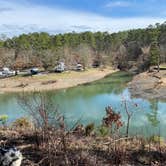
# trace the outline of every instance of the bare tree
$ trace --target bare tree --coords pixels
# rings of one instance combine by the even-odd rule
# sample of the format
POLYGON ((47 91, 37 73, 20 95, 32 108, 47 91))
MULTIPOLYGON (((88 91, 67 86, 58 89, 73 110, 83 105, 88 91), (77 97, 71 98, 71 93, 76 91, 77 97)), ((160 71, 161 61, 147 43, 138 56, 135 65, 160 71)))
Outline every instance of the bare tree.
POLYGON ((124 107, 127 117, 126 133, 126 137, 130 136, 129 135, 129 131, 131 119, 133 115, 135 112, 136 110, 137 112, 137 108, 139 108, 137 103, 132 102, 134 101, 127 100, 127 99, 123 97, 122 101, 122 105, 124 105, 124 107), (132 110, 129 109, 129 105, 132 106, 132 110))
POLYGON ((19 105, 30 114, 33 119, 36 126, 36 127, 41 128, 47 128, 53 126, 53 124, 55 124, 62 117, 58 111, 57 107, 55 103, 52 95, 50 94, 43 93, 39 92, 33 92, 28 95, 24 93, 19 96, 18 101, 19 105))
POLYGON ((69 165, 68 154, 68 137, 70 132, 66 130, 65 119, 63 115, 59 113, 53 97, 52 95, 48 93, 34 92, 32 94, 28 95, 23 93, 23 94, 19 96, 18 101, 22 108, 23 108, 31 115, 36 127, 36 143, 38 147, 43 149, 42 150, 46 151, 46 156, 41 162, 45 165, 54 165, 56 164, 52 162, 56 159, 57 155, 55 154, 63 153, 61 154, 65 157, 64 158, 65 165, 69 165))

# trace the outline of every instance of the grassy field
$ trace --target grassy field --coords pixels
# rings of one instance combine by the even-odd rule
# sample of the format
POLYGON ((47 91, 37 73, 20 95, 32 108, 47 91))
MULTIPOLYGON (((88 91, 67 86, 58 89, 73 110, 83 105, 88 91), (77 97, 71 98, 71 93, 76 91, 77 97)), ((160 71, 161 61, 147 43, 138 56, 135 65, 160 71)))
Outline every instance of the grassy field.
POLYGON ((166 70, 166 64, 162 64, 161 63, 160 68, 166 70))

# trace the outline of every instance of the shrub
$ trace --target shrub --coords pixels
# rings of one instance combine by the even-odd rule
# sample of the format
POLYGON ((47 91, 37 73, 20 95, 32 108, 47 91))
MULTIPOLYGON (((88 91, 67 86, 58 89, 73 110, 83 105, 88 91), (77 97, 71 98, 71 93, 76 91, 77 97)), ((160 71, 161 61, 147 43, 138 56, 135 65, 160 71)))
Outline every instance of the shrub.
POLYGON ((94 123, 92 123, 88 124, 85 128, 85 132, 86 136, 89 136, 92 132, 94 129, 94 123))
POLYGON ((109 133, 109 128, 105 126, 102 125, 98 127, 97 130, 97 134, 100 136, 104 137, 108 135, 109 135, 110 131, 109 133))
POLYGON ((150 137, 150 141, 154 143, 163 143, 164 141, 165 140, 161 137, 156 135, 154 135, 150 137))
POLYGON ((1 115, 0 117, 0 121, 3 126, 5 126, 7 122, 8 118, 8 116, 6 115, 1 115))
POLYGON ((123 124, 121 120, 121 116, 120 113, 116 113, 111 106, 109 106, 105 108, 106 114, 106 115, 103 119, 103 125, 110 128, 111 129, 111 133, 116 132, 119 128, 123 126, 123 124))
POLYGON ((13 121, 13 126, 17 128, 28 128, 32 127, 32 124, 31 123, 27 118, 23 117, 18 119, 14 122, 13 121))

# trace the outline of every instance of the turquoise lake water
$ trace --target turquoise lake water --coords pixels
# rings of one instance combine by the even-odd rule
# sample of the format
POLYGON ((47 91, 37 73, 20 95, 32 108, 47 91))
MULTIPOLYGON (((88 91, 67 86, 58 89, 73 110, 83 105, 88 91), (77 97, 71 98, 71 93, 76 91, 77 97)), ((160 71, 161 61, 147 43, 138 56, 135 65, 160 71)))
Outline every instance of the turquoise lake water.
MULTIPOLYGON (((128 107, 130 112, 135 111, 131 119, 130 129, 129 131, 130 135, 141 135, 145 136, 156 135, 160 134, 161 136, 166 138, 166 101, 154 100, 147 100, 140 98, 132 98, 129 91, 127 87, 127 83, 132 80, 132 76, 127 73, 123 72, 117 72, 103 79, 89 84, 67 89, 60 90, 56 91, 46 92, 42 92, 48 94, 48 97, 52 97, 56 106, 61 113, 65 115, 66 123, 70 126, 76 123, 79 118, 79 122, 85 124, 85 125, 93 122, 97 126, 101 124, 102 119, 105 115, 105 107, 111 105, 117 112, 121 112, 124 125, 122 132, 122 134, 125 130, 125 126, 127 117, 125 111, 124 106, 122 103, 122 99, 125 98, 128 102, 128 107), (135 102, 139 106, 135 108, 135 102)), ((24 116, 29 117, 26 111, 19 105, 18 98, 19 94, 0 94, 0 115, 8 115, 9 119, 8 122, 11 123, 18 118, 24 116)))

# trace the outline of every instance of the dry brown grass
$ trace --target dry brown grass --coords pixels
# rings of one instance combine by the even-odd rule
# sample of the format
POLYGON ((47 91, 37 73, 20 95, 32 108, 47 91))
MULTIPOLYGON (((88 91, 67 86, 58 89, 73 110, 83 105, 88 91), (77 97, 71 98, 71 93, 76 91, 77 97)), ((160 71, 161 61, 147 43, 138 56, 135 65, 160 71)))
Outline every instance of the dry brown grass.
POLYGON ((19 76, 10 78, 2 79, 0 81, 1 81, 0 90, 2 92, 12 92, 31 91, 42 91, 46 90, 59 89, 71 87, 90 82, 100 79, 111 73, 116 72, 116 71, 110 68, 106 68, 102 70, 98 69, 90 69, 83 72, 77 72, 73 71, 61 73, 52 73, 43 75, 39 75, 24 77, 19 76), (47 84, 48 82, 52 82, 52 84, 47 84), (44 81, 44 85, 43 83, 44 81))
POLYGON ((41 131, 26 131, 20 130, 16 131, 10 130, 5 131, 1 130, 0 135, 1 141, 1 145, 15 145, 20 149, 23 154, 24 158, 22 166, 44 166, 48 165, 52 166, 69 165, 84 166, 88 165, 92 166, 119 165, 166 165, 166 144, 160 145, 158 143, 150 142, 142 138, 119 138, 115 140, 109 136, 105 137, 91 136, 80 135, 82 136, 75 135, 73 132, 68 133, 61 130, 51 131, 47 134, 47 138, 43 139, 41 131), (150 143, 150 148, 148 147, 150 143))

